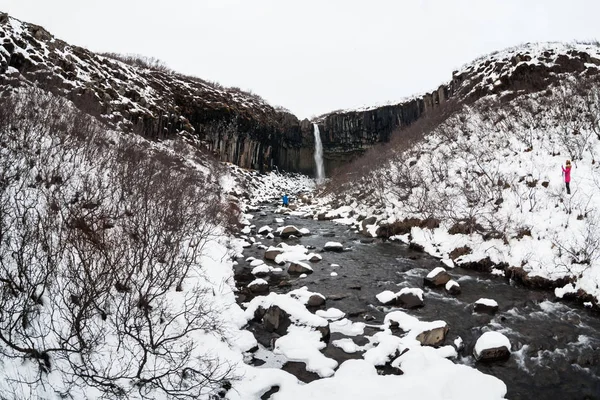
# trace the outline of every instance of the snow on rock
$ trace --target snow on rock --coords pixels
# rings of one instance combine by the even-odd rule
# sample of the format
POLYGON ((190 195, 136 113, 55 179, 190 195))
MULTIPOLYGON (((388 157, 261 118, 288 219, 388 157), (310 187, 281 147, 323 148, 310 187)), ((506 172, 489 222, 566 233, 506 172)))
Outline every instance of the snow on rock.
POLYGON ((246 321, 249 321, 255 318, 255 313, 259 307, 266 310, 272 306, 276 306, 283 310, 289 315, 292 322, 298 325, 302 325, 314 327, 325 327, 329 325, 327 320, 312 313, 306 309, 304 303, 290 296, 276 293, 270 293, 269 295, 265 296, 256 297, 248 303, 245 312, 246 321))
POLYGON ((439 261, 448 268, 452 269, 453 268, 455 267, 454 263, 452 259, 443 259, 439 261))
POLYGON ((307 236, 311 234, 310 230, 306 228, 302 228, 299 230, 300 232, 303 236, 307 236))
POLYGON ((336 321, 341 319, 345 316, 344 312, 336 308, 330 308, 326 310, 318 310, 316 311, 316 315, 320 316, 330 321, 336 321))
POLYGON ((498 303, 494 300, 485 298, 481 298, 475 302, 474 305, 474 312, 491 313, 495 313, 498 309, 498 303))
POLYGON ((322 256, 319 254, 311 253, 307 255, 309 262, 317 262, 322 260, 322 256))
POLYGON ((268 260, 274 261, 276 257, 280 254, 284 252, 284 249, 283 249, 279 247, 275 247, 271 246, 265 252, 264 258, 268 260))
POLYGON ((271 272, 272 267, 269 266, 263 263, 257 266, 252 269, 251 273, 256 276, 264 276, 271 272))
POLYGON ((336 272, 332 272, 331 271, 330 276, 334 277, 338 276, 338 273, 336 272))
POLYGON ((407 332, 406 337, 415 339, 425 345, 437 346, 444 341, 448 328, 446 322, 440 320, 429 322, 419 321, 416 317, 409 315, 402 311, 394 311, 387 314, 384 319, 384 326, 395 327, 407 332))
POLYGON ((340 339, 332 341, 332 344, 336 347, 340 348, 345 352, 351 354, 351 353, 355 353, 362 350, 365 347, 357 345, 351 338, 342 338, 344 339, 340 339))
POLYGON ((288 273, 293 274, 309 274, 313 272, 313 270, 311 266, 305 263, 298 261, 294 261, 296 262, 291 262, 288 268, 288 273))
POLYGON ((430 271, 423 281, 428 286, 435 287, 445 285, 451 278, 450 276, 443 267, 437 267, 430 271))
POLYGON ((423 290, 419 288, 402 288, 399 292, 395 294, 397 303, 402 307, 411 309, 421 307, 424 305, 423 296, 423 290))
POLYGON ((324 250, 327 251, 333 251, 340 252, 344 250, 344 248, 342 244, 338 242, 337 242, 329 241, 331 242, 327 242, 324 246, 324 250))
POLYGON ((329 325, 331 333, 336 333, 334 332, 340 333, 347 336, 353 336, 362 335, 367 324, 360 322, 353 322, 345 318, 340 320, 332 322, 329 325))
POLYGON ((263 279, 259 278, 257 278, 248 284, 248 287, 252 293, 263 294, 268 292, 268 282, 263 279))
POLYGON ((393 293, 395 292, 388 290, 386 290, 376 295, 377 300, 381 303, 385 305, 391 304, 395 302, 396 298, 396 293, 393 293))
POLYGON ((459 284, 454 280, 451 279, 446 283, 445 288, 447 292, 453 295, 457 295, 461 293, 461 289, 459 284))
POLYGON ((259 228, 257 232, 260 234, 267 234, 271 232, 272 232, 273 229, 267 225, 268 226, 264 226, 260 228, 259 228))
POLYGON ((253 267, 259 266, 264 264, 264 261, 259 259, 255 259, 250 262, 250 266, 253 267))
POLYGON ((321 377, 328 377, 334 374, 334 371, 338 364, 335 360, 327 357, 319 351, 327 345, 321 339, 320 333, 305 327, 290 326, 286 335, 276 340, 274 348, 274 353, 284 355, 289 361, 305 362, 307 371, 316 373, 321 377))
POLYGON ((402 368, 404 374, 400 376, 390 375, 378 375, 374 365, 364 360, 348 360, 341 364, 333 377, 314 381, 304 385, 293 386, 289 385, 284 386, 272 396, 272 400, 329 400, 333 398, 346 399, 366 399, 389 400, 405 399, 416 400, 437 400, 450 399, 473 400, 498 400, 503 399, 507 391, 506 385, 495 377, 487 375, 467 366, 456 364, 434 353, 419 351, 419 364, 408 357, 412 350, 402 356, 406 361, 407 366, 402 368), (463 382, 470 382, 466 386, 463 382))
POLYGON ((505 359, 510 356, 511 345, 509 340, 506 336, 499 332, 494 332, 490 331, 485 333, 479 337, 475 345, 473 352, 474 357, 479 361, 492 361, 505 359))
POLYGON ((291 236, 301 237, 303 235, 302 234, 298 228, 294 226, 290 225, 286 226, 277 228, 276 233, 283 239, 289 238, 291 236))

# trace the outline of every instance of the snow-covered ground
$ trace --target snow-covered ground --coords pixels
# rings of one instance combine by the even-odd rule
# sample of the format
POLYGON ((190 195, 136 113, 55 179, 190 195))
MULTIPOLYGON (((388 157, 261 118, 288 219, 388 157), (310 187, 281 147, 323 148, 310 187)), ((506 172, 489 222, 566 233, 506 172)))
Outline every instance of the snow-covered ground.
MULTIPOLYGON (((406 150, 401 148, 377 169, 320 200, 326 206, 320 211, 338 217, 340 222, 359 225, 360 218, 374 216, 377 222, 366 226, 366 230, 374 235, 380 225, 408 223, 408 228, 393 238, 422 246, 425 252, 458 265, 488 259, 500 269, 523 269, 529 276, 555 280, 564 277, 571 282, 555 291, 558 297, 583 291, 593 297, 596 304, 600 298, 600 123, 600 82, 587 70, 578 75, 566 77, 543 92, 523 93, 508 103, 497 96, 487 96, 455 113, 417 144, 406 150), (561 168, 568 159, 572 161, 571 194, 567 194, 561 168), (327 204, 344 205, 333 211, 327 204)), ((530 46, 531 62, 538 62, 547 49, 530 46)), ((555 58, 560 51, 556 51, 550 56, 555 58)))

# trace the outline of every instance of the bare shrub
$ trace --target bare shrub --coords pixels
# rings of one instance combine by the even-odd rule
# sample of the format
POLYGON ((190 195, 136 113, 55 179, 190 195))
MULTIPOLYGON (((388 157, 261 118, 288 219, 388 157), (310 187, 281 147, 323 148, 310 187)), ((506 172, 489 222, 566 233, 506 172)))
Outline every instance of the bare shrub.
POLYGON ((19 96, 0 99, 0 354, 5 360, 29 359, 37 368, 37 375, 20 377, 16 382, 36 386, 48 385, 48 373, 59 373, 63 383, 56 391, 85 393, 85 387, 93 387, 109 398, 128 396, 134 392, 143 398, 153 398, 158 391, 168 398, 194 398, 217 391, 224 382, 235 377, 233 368, 218 355, 199 345, 201 335, 211 335, 226 341, 220 315, 224 311, 214 303, 212 288, 205 283, 200 257, 210 239, 236 215, 235 210, 223 211, 218 178, 184 166, 182 160, 139 141, 123 137, 113 137, 92 120, 79 114, 69 103, 35 90, 19 96))

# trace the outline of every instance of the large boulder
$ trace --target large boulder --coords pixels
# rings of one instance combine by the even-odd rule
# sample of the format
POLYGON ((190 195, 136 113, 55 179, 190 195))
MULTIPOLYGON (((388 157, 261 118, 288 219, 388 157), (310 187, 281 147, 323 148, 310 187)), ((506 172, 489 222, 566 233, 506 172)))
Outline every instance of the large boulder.
POLYGON ((477 341, 474 348, 473 353, 474 356, 477 361, 493 361, 504 360, 510 357, 510 351, 511 345, 509 339, 501 333, 497 332, 485 332, 477 341))
POLYGON ((451 280, 451 277, 446 271, 443 267, 436 267, 425 277, 424 281, 425 285, 432 287, 436 287, 444 285, 451 280))

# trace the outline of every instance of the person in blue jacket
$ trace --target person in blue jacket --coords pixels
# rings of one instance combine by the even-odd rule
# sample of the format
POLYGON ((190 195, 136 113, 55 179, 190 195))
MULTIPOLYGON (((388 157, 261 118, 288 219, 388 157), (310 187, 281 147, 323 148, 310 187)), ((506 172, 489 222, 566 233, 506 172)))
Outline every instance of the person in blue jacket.
POLYGON ((284 194, 282 198, 282 200, 283 206, 287 207, 289 203, 289 199, 287 195, 288 194, 284 194))

